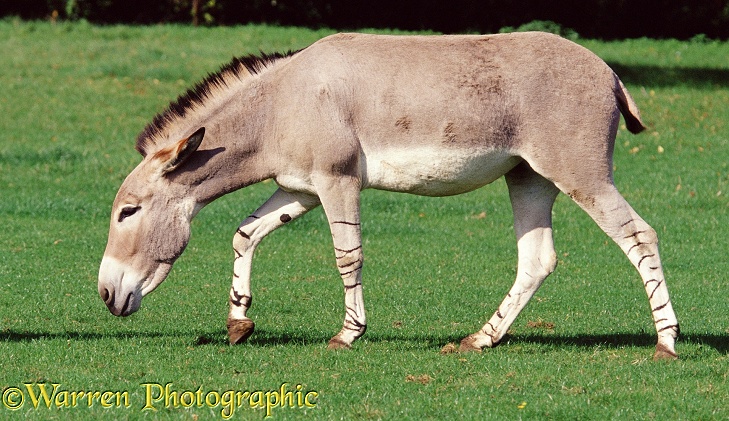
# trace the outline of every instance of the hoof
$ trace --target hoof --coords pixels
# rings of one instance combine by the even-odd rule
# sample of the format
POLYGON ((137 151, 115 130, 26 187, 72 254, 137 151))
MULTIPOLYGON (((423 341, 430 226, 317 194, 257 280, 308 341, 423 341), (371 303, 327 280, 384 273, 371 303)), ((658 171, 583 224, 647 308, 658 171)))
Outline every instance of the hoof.
POLYGON ((459 352, 463 353, 470 352, 482 352, 481 347, 476 345, 476 339, 473 335, 469 335, 460 342, 459 352))
POLYGON ((656 350, 653 359, 654 361, 663 360, 677 360, 678 356, 676 352, 663 344, 659 343, 656 347, 656 350))
POLYGON ((228 332, 230 344, 233 345, 239 344, 244 342, 251 336, 254 331, 254 324, 252 320, 248 319, 237 320, 235 319, 228 319, 227 324, 228 332))
POLYGON ((335 337, 330 340, 328 344, 327 349, 331 350, 344 349, 351 349, 351 345, 344 342, 336 337, 335 337))

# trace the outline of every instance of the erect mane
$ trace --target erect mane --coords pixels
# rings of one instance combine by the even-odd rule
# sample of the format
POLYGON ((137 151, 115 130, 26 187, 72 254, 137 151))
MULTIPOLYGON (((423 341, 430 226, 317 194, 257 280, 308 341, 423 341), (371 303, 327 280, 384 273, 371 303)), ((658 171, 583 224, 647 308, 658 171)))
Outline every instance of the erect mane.
POLYGON ((163 134, 169 125, 176 121, 183 119, 186 115, 194 109, 205 105, 213 96, 230 87, 237 81, 241 81, 250 76, 258 74, 265 70, 278 60, 292 56, 299 51, 290 51, 284 54, 279 53, 269 54, 262 53, 258 56, 252 55, 233 58, 231 62, 223 66, 218 72, 210 74, 170 104, 165 111, 155 116, 151 123, 147 125, 137 138, 136 149, 144 157, 165 138, 163 134))

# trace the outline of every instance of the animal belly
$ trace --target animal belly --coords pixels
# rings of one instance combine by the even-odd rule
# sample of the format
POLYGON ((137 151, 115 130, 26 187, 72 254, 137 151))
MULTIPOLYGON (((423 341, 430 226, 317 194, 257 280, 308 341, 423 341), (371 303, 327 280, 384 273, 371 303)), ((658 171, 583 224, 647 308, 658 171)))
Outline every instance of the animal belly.
POLYGON ((445 196, 463 193, 476 189, 493 181, 507 172, 520 162, 521 158, 502 151, 485 152, 462 150, 432 150, 420 148, 414 149, 365 153, 363 173, 364 187, 429 196, 445 196))

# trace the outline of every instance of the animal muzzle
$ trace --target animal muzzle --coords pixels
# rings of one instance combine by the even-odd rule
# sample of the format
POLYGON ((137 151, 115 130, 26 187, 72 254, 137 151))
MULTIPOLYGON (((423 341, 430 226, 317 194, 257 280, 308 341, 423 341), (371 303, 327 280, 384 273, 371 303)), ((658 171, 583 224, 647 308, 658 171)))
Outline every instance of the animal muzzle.
POLYGON ((115 259, 104 257, 100 267, 98 282, 98 291, 102 299, 111 313, 116 316, 127 316, 135 312, 141 307, 142 291, 141 285, 143 278, 138 276, 115 259))
POLYGON ((105 303, 112 314, 116 316, 128 316, 139 308, 134 308, 135 298, 135 294, 131 292, 124 295, 117 295, 113 287, 109 288, 100 286, 99 291, 102 299, 105 303))

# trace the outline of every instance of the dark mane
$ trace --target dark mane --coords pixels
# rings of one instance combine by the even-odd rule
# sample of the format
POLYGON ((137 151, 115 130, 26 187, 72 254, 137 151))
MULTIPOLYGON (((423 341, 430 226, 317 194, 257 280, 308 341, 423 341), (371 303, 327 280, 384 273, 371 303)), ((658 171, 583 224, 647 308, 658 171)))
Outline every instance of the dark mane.
POLYGON ((248 76, 258 74, 267 68, 273 63, 281 59, 292 56, 299 51, 283 53, 266 54, 262 52, 260 56, 251 55, 233 58, 231 62, 223 66, 218 72, 209 74, 208 76, 169 105, 166 110, 155 116, 151 123, 147 125, 137 138, 136 150, 145 157, 149 151, 149 147, 156 144, 156 138, 162 134, 169 123, 182 118, 193 108, 204 104, 214 91, 215 88, 224 88, 228 86, 228 81, 236 79, 243 79, 248 76))

